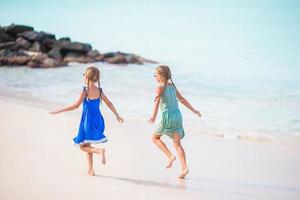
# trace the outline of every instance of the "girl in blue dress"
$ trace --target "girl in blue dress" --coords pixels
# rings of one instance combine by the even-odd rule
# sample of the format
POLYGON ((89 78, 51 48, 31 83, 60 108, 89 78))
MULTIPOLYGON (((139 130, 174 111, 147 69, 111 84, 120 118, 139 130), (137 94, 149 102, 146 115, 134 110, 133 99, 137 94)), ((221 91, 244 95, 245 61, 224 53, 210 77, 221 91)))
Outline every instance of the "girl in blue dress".
POLYGON ((104 120, 100 111, 99 107, 102 99, 114 114, 117 120, 121 123, 123 123, 123 118, 119 116, 119 115, 114 106, 107 97, 104 93, 100 87, 100 72, 98 68, 94 67, 88 67, 83 75, 86 86, 84 86, 82 91, 77 101, 73 104, 64 108, 49 113, 53 114, 57 114, 63 112, 70 111, 78 108, 82 103, 83 109, 81 119, 77 136, 73 140, 75 145, 79 145, 81 150, 87 153, 88 167, 88 175, 95 175, 93 167, 93 155, 94 153, 98 154, 102 156, 102 163, 105 164, 106 163, 105 154, 105 149, 92 147, 91 144, 95 144, 107 142, 107 138, 104 134, 105 127, 104 120), (94 84, 98 83, 98 87, 94 84))

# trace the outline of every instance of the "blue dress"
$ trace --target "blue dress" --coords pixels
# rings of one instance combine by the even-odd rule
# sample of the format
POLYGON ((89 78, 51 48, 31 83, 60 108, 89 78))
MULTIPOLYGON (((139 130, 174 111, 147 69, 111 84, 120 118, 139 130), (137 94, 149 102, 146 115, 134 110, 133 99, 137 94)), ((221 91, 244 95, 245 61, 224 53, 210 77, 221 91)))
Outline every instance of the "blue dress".
MULTIPOLYGON (((100 97, 99 98, 90 100, 86 96, 82 102, 83 108, 78 134, 73 140, 75 144, 75 145, 88 144, 92 144, 108 142, 106 137, 103 133, 105 129, 105 127, 104 120, 99 108, 101 101, 100 102, 100 97)), ((84 91, 86 91, 86 88, 84 87, 84 91)), ((100 92, 100 96, 101 96, 101 90, 100 92)))

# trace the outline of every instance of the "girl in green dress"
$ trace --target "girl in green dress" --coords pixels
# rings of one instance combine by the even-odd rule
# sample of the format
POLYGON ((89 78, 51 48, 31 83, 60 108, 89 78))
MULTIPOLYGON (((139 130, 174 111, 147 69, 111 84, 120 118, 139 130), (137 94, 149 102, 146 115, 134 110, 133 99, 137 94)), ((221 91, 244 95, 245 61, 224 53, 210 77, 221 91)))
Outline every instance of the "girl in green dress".
POLYGON ((182 146, 180 141, 185 135, 184 130, 182 124, 182 118, 181 113, 178 107, 178 100, 189 109, 199 117, 201 117, 201 113, 192 107, 192 106, 181 94, 177 89, 174 84, 171 77, 171 73, 169 67, 165 65, 161 65, 156 68, 155 78, 159 85, 156 90, 156 96, 154 104, 154 109, 152 115, 153 116, 149 119, 149 123, 154 123, 158 112, 158 107, 160 107, 162 114, 162 118, 159 127, 156 132, 152 137, 153 141, 162 152, 166 155, 168 159, 168 163, 166 168, 170 168, 173 162, 176 158, 170 151, 162 140, 160 139, 162 135, 166 135, 173 139, 174 146, 181 162, 182 168, 181 174, 178 178, 184 179, 189 172, 187 165, 186 160, 185 152, 182 146))

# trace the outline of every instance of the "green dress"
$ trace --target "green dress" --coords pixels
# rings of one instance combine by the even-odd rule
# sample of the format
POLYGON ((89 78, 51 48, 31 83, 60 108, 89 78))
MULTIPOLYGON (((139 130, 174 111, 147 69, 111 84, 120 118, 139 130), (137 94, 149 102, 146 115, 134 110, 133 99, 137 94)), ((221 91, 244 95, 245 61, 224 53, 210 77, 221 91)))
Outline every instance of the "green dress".
POLYGON ((162 112, 162 116, 161 121, 159 127, 156 131, 157 134, 162 135, 167 135, 171 138, 173 138, 173 136, 174 132, 179 133, 182 139, 185 135, 184 130, 182 124, 182 116, 180 111, 178 107, 178 102, 176 94, 176 90, 174 86, 172 85, 167 85, 164 92, 161 96, 161 98, 160 107, 162 112))

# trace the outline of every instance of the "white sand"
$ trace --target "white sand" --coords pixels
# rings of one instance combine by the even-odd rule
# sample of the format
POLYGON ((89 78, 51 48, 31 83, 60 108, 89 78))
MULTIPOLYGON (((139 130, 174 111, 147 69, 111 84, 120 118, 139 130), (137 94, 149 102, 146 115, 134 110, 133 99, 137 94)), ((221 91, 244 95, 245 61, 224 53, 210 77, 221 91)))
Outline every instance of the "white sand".
MULTIPOLYGON (((187 137, 182 141, 187 153, 190 173, 185 181, 180 181, 175 177, 179 174, 180 168, 178 158, 171 170, 165 170, 166 161, 162 153, 151 142, 152 127, 146 123, 127 121, 122 125, 118 123, 112 118, 112 114, 105 112, 106 126, 106 133, 110 141, 104 145, 107 150, 107 166, 101 165, 99 156, 94 159, 96 176, 92 177, 86 175, 86 165, 85 154, 72 144, 72 138, 76 135, 79 122, 81 109, 77 111, 54 116, 47 114, 56 106, 18 97, 10 97, 2 93, 0 97, 1 123, 0 152, 0 200, 6 200, 23 199, 27 200, 40 199, 124 199, 138 199, 142 200, 159 199, 193 199, 202 200, 219 199, 223 200, 230 199, 242 200, 247 199, 281 199, 285 200, 300 199, 300 155, 299 146, 281 146, 271 143, 257 143, 249 141, 235 140, 220 138, 197 133, 187 133, 187 137)), ((171 146, 171 141, 164 137, 166 142, 171 146)))

